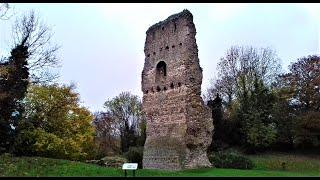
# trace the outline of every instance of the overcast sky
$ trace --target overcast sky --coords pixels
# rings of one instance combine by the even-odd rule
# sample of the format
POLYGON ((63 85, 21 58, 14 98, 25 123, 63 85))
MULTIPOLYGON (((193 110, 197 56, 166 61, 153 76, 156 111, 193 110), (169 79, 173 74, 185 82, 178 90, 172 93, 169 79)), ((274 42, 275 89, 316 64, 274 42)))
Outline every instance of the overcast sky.
MULTIPOLYGON (((47 4, 17 4, 11 4, 18 16, 32 9, 38 13, 43 21, 51 27, 54 33, 53 40, 60 45, 59 56, 61 60, 60 77, 59 82, 69 84, 73 81, 77 86, 77 90, 80 94, 83 105, 93 111, 102 110, 105 101, 114 97, 123 91, 129 91, 136 95, 142 96, 141 87, 141 74, 144 62, 144 54, 145 32, 149 27, 173 14, 180 12, 184 9, 188 9, 193 15, 197 33, 196 37, 199 51, 200 64, 203 69, 203 78, 202 91, 204 92, 210 84, 210 79, 216 77, 216 65, 220 57, 224 56, 227 49, 234 45, 250 45, 256 47, 270 47, 275 50, 282 62, 283 68, 286 69, 290 63, 303 56, 320 53, 320 4, 305 4, 270 4, 255 3, 247 4, 220 4, 216 3, 210 4, 181 4, 144 4, 140 3, 134 4, 83 4, 59 4, 55 3, 47 4)), ((7 21, 0 21, 0 56, 8 55, 11 32, 11 22, 14 18, 7 21)))

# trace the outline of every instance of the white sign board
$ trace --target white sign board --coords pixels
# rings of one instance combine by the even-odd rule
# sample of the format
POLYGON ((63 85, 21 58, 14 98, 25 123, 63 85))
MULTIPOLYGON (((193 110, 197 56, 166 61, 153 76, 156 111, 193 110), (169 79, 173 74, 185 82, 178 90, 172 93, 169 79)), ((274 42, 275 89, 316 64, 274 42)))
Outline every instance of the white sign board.
POLYGON ((123 170, 136 170, 138 166, 138 163, 124 163, 122 167, 123 170))

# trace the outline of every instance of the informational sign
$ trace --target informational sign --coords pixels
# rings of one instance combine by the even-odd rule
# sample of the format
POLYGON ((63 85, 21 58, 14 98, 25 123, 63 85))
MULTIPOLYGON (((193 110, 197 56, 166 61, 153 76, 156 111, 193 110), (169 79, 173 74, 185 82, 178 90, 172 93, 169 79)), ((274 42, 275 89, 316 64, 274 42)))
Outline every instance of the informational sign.
POLYGON ((138 166, 138 163, 124 163, 122 167, 123 170, 137 170, 138 166))
POLYGON ((122 169, 123 169, 125 173, 125 177, 127 177, 127 170, 133 170, 133 177, 135 177, 135 171, 136 171, 138 167, 138 163, 124 163, 122 167, 122 169))

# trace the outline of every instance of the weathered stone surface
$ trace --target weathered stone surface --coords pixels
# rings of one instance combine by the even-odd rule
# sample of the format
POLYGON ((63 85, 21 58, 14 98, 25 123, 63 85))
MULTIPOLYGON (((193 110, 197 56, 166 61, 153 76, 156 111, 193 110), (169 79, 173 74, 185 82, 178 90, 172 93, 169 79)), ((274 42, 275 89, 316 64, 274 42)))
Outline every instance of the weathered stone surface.
POLYGON ((205 106, 201 96, 202 70, 199 63, 197 46, 195 37, 196 31, 192 15, 187 9, 179 13, 171 16, 165 20, 158 23, 150 27, 146 32, 145 53, 145 62, 142 74, 143 107, 147 120, 147 139, 144 147, 143 168, 178 170, 188 168, 206 167, 211 166, 207 156, 206 151, 212 140, 212 133, 213 127, 211 114, 209 108, 205 106))

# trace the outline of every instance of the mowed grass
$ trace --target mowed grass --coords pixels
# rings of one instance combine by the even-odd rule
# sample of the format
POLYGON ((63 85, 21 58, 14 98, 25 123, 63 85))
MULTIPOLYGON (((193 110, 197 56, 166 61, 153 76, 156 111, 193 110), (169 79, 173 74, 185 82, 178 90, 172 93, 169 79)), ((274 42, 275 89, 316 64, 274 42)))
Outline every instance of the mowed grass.
POLYGON ((256 171, 257 170, 264 170, 281 171, 294 172, 302 174, 304 174, 307 176, 320 176, 320 155, 304 155, 298 154, 278 153, 267 153, 269 154, 255 155, 247 155, 247 157, 254 161, 256 171), (283 168, 283 163, 285 164, 283 168))
MULTIPOLYGON (((174 171, 140 169, 136 171, 136 177, 147 176, 149 177, 154 176, 218 176, 285 176, 320 176, 320 159, 303 157, 298 157, 287 155, 261 155, 259 156, 249 156, 257 165, 254 169, 250 170, 228 169, 211 168, 187 170, 174 172, 174 171), (288 161, 288 166, 286 170, 282 170, 281 164, 279 165, 283 161, 288 161)), ((0 156, 0 176, 32 176, 36 177, 40 176, 124 176, 124 172, 120 169, 112 168, 107 168, 91 164, 72 161, 37 157, 16 157, 0 156)), ((127 174, 132 177, 132 171, 127 174)))

